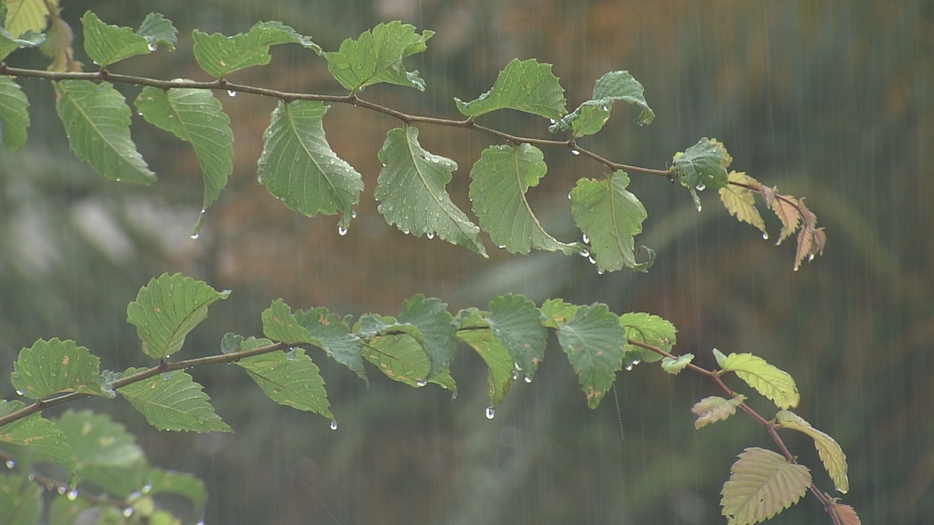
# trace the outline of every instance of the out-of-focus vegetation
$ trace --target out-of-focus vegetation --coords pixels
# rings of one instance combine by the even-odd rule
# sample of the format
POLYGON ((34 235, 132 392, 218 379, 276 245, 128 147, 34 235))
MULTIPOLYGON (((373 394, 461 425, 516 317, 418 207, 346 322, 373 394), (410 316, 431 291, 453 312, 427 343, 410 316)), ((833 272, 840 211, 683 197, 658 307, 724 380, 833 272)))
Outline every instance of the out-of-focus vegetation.
MULTIPOLYGON (((190 47, 190 30, 242 32, 258 20, 283 20, 327 49, 381 21, 397 19, 438 32, 415 62, 426 78, 428 104, 397 88, 370 88, 363 97, 415 111, 454 117, 453 96, 468 99, 491 86, 496 72, 515 56, 553 63, 573 105, 588 98, 594 79, 609 69, 628 69, 641 80, 657 117, 652 127, 634 127, 621 118, 584 145, 634 164, 659 167, 702 135, 727 143, 737 165, 784 192, 805 196, 833 238, 823 257, 794 274, 788 257, 711 205, 698 215, 686 194, 660 180, 632 177, 649 215, 641 241, 659 253, 650 274, 597 275, 586 261, 546 254, 519 258, 496 252, 489 261, 437 241, 407 237, 386 225, 367 192, 347 237, 329 219, 306 219, 283 208, 256 184, 254 171, 273 102, 245 96, 224 100, 236 137, 235 172, 198 240, 188 239, 202 201, 198 163, 185 145, 142 125, 133 136, 161 179, 157 189, 135 189, 106 182, 72 157, 50 104, 34 104, 30 143, 15 155, 0 150, 0 329, 0 372, 6 373, 18 350, 40 337, 74 338, 116 369, 139 364, 135 331, 125 321, 125 306, 152 275, 179 270, 234 292, 188 340, 214 354, 223 332, 259 333, 259 313, 276 296, 296 307, 326 306, 339 313, 395 313, 404 298, 420 292, 444 298, 454 308, 485 302, 495 293, 522 292, 535 300, 558 295, 580 303, 606 302, 616 311, 654 311, 678 325, 680 350, 707 357, 712 345, 727 351, 754 351, 794 375, 804 398, 802 416, 837 437, 850 459, 850 502, 866 522, 923 523, 934 511, 934 414, 929 407, 934 382, 932 284, 934 217, 928 173, 934 136, 934 6, 925 1, 841 3, 769 2, 503 1, 214 2, 93 2, 93 10, 108 22, 135 25, 149 10, 161 11, 180 28, 180 48, 190 47)), ((271 406, 257 390, 228 369, 198 371, 236 435, 157 434, 133 413, 122 414, 156 465, 199 473, 209 485, 208 521, 230 523, 563 523, 580 522, 719 523, 718 492, 733 456, 762 436, 758 428, 737 420, 694 431, 689 407, 710 385, 645 369, 625 373, 600 409, 588 412, 560 359, 547 360, 533 384, 513 390, 492 421, 484 419, 486 379, 478 361, 464 354, 453 367, 463 389, 455 401, 444 391, 414 391, 375 377, 370 390, 339 366, 323 366, 339 430, 333 433, 319 419, 271 406)), ((324 123, 333 148, 361 172, 371 193, 380 167, 376 154, 392 121, 335 106, 324 123)), ((277 54, 272 65, 235 80, 291 90, 336 91, 323 62, 295 50, 277 54)), ((561 200, 553 214, 539 214, 557 234, 573 230, 565 199, 581 165, 558 152, 546 152, 550 173, 533 195, 542 210, 561 200)), ((422 134, 422 144, 468 167, 489 141, 462 131, 438 127, 422 134)), ((204 78, 189 54, 158 54, 116 67, 120 72, 204 78)), ((827 519, 812 499, 780 515, 780 522, 827 519)), ((525 117, 510 115, 495 123, 505 130, 540 135, 525 117)), ((65 1, 65 15, 73 25, 91 2, 65 1)), ((31 99, 54 96, 47 84, 22 81, 31 99)), ((467 202, 465 169, 451 183, 454 198, 467 202)))

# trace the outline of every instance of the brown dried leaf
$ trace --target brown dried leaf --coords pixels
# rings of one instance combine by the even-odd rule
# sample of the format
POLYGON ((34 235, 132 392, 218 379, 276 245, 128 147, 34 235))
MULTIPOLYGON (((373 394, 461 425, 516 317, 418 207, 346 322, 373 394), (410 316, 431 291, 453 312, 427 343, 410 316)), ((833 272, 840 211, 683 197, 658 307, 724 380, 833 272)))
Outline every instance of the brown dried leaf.
POLYGON ((777 245, 787 238, 798 229, 799 221, 799 215, 797 207, 797 202, 793 196, 783 195, 776 195, 776 198, 772 201, 771 208, 782 223, 783 226, 776 244, 777 245))
POLYGON ((718 396, 711 396, 703 399, 698 402, 692 407, 691 411, 698 416, 694 425, 697 430, 709 424, 726 419, 734 414, 737 406, 747 398, 741 394, 728 400, 718 396))
POLYGON ((855 511, 851 506, 834 501, 830 504, 832 513, 833 511, 843 525, 861 525, 861 521, 855 511))

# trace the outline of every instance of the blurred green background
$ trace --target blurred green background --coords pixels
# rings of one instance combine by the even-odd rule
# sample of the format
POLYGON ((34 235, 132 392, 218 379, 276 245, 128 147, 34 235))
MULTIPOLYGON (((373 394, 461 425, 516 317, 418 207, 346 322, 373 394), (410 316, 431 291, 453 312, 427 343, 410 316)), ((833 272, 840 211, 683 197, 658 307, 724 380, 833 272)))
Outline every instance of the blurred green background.
MULTIPOLYGON (((934 137, 934 2, 537 0, 337 0, 63 1, 65 17, 77 31, 77 58, 94 68, 80 49, 80 15, 92 8, 106 22, 136 27, 150 10, 163 13, 180 29, 178 48, 115 65, 114 72, 208 80, 190 55, 191 29, 240 33, 259 20, 282 20, 329 51, 381 21, 398 19, 437 32, 426 53, 406 62, 428 81, 426 93, 376 85, 361 96, 418 114, 457 117, 451 98, 473 99, 492 85, 498 71, 515 56, 553 63, 572 108, 588 98, 597 77, 624 68, 641 81, 657 118, 651 126, 635 126, 635 110, 618 105, 605 131, 580 143, 614 160, 658 169, 703 136, 715 137, 728 147, 736 169, 806 201, 828 233, 826 255, 792 273, 793 245, 775 246, 727 215, 711 190, 702 194, 705 209, 698 215, 685 189, 657 177, 633 174, 631 187, 650 213, 638 242, 656 250, 659 258, 649 274, 598 274, 583 258, 546 254, 515 257, 499 250, 488 260, 440 241, 409 237, 385 224, 371 196, 380 166, 375 154, 395 120, 351 108, 332 106, 324 124, 333 149, 363 174, 367 188, 347 236, 338 236, 336 217, 305 218, 287 210, 255 182, 255 164, 274 101, 243 95, 222 100, 235 133, 235 171, 198 240, 190 239, 203 198, 200 171, 190 147, 134 118, 133 138, 161 181, 152 189, 106 182, 69 152, 48 84, 23 79, 33 121, 25 150, 0 153, 0 371, 5 379, 18 350, 40 338, 71 338, 101 357, 104 369, 148 364, 124 312, 141 285, 163 272, 182 272, 233 292, 188 339, 185 356, 216 354, 224 332, 261 335, 260 312, 279 296, 295 308, 327 307, 338 314, 397 314, 404 299, 420 292, 444 299, 452 309, 484 305, 497 293, 522 292, 538 303, 551 296, 582 304, 604 301, 616 312, 651 311, 679 327, 677 351, 696 353, 701 364, 713 366, 710 350, 756 353, 795 376, 803 398, 797 413, 838 440, 849 457, 851 491, 845 498, 867 523, 929 523, 934 517, 934 207, 931 202, 934 137)), ((106 411, 133 430, 154 465, 195 473, 209 485, 207 523, 464 524, 719 523, 719 492, 733 459, 744 447, 772 445, 762 428, 743 416, 695 432, 689 410, 696 399, 716 393, 710 382, 644 365, 623 373, 598 410, 589 411, 567 361, 553 341, 535 382, 514 387, 491 421, 484 418, 487 382, 482 362, 465 347, 451 368, 461 390, 456 398, 434 386, 413 390, 370 372, 371 388, 316 351, 339 428, 331 432, 327 420, 272 404, 235 366, 193 370, 236 434, 157 433, 125 403, 87 400, 73 407, 106 411)), ((566 196, 577 178, 600 176, 602 166, 561 151, 545 151, 550 173, 530 196, 541 220, 561 240, 575 239, 566 196)), ((279 46, 270 66, 237 72, 229 80, 297 91, 340 93, 321 58, 296 46, 279 46)), ((422 126, 423 147, 460 163, 450 191, 465 210, 469 167, 491 140, 462 130, 422 126)), ((542 120, 511 113, 484 117, 484 123, 515 133, 547 137, 542 120)), ((808 497, 775 519, 775 523, 831 523, 815 498, 808 497)), ((808 439, 790 435, 787 442, 825 490, 833 488, 808 439)), ((45 67, 39 53, 17 52, 9 63, 45 67)), ((4 378, 0 398, 15 396, 4 378)), ((136 88, 116 86, 132 100, 136 88)), ((766 218, 774 239, 779 224, 766 218)))

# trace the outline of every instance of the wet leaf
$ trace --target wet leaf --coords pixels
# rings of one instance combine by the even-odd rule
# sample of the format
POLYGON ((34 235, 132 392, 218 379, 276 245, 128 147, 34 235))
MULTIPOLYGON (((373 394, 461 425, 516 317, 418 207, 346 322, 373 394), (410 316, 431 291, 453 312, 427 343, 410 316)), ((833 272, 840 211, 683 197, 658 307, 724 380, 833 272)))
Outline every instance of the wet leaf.
POLYGON ((721 366, 724 372, 733 371, 741 379, 755 389, 762 395, 773 401, 780 408, 784 409, 796 407, 801 399, 793 378, 787 373, 768 363, 763 359, 750 353, 737 354, 731 353, 725 360, 721 366))
POLYGON ((20 86, 14 81, 7 77, 0 77, 0 130, 5 148, 11 152, 17 151, 27 140, 27 128, 31 125, 28 111, 29 103, 20 86))
POLYGON ((33 47, 37 47, 45 41, 45 34, 36 31, 28 30, 21 35, 15 36, 6 29, 0 26, 0 61, 4 60, 9 54, 18 49, 33 47))
POLYGON ((730 479, 723 486, 721 503, 723 515, 728 518, 728 525, 749 525, 769 519, 798 501, 806 492, 811 483, 810 473, 805 466, 789 463, 780 454, 767 450, 755 447, 746 449, 732 466, 730 479))
POLYGON ((479 236, 479 229, 452 201, 445 188, 458 166, 453 160, 432 154, 422 148, 418 141, 418 129, 410 126, 389 130, 386 140, 378 155, 384 166, 380 172, 374 196, 380 202, 378 209, 388 223, 396 226, 402 231, 418 236, 435 233, 442 239, 456 245, 466 246, 473 251, 486 257, 485 249, 479 236))
MULTIPOLYGON (((728 184, 719 189, 719 195, 724 206, 729 212, 731 216, 735 216, 739 221, 751 224, 767 235, 764 221, 755 206, 755 193, 748 188, 732 184, 728 184)), ((728 175, 728 181, 749 184, 751 178, 744 173, 732 171, 728 175)))
POLYGON ((599 132, 608 120, 614 101, 622 101, 636 105, 641 108, 637 121, 640 125, 649 124, 654 120, 654 113, 645 101, 642 85, 627 71, 615 71, 604 74, 596 83, 593 93, 592 99, 584 102, 573 112, 563 117, 548 129, 553 132, 571 129, 574 137, 589 135, 599 132))
POLYGON ((457 337, 477 352, 486 364, 488 372, 489 393, 492 407, 496 407, 502 400, 515 381, 513 359, 502 340, 493 334, 483 313, 478 312, 463 321, 457 333, 457 337))
POLYGON ((83 160, 91 164, 98 173, 111 180, 148 184, 154 184, 157 175, 150 171, 131 138, 129 129, 131 113, 122 95, 108 82, 95 83, 87 80, 63 80, 55 83, 57 112, 65 127, 71 149, 83 160))
POLYGON ((232 72, 252 66, 269 64, 271 57, 268 52, 272 45, 291 43, 299 44, 320 54, 321 48, 309 38, 298 34, 294 29, 279 22, 257 22, 247 33, 227 37, 219 33, 207 34, 196 29, 192 32, 193 44, 192 51, 196 60, 203 70, 215 78, 222 78, 232 72))
POLYGON ((575 305, 570 304, 559 298, 545 300, 540 310, 544 318, 542 325, 547 328, 557 329, 559 324, 567 323, 571 318, 575 317, 580 307, 575 305))
MULTIPOLYGON (((160 430, 207 432, 216 431, 232 433, 232 429, 217 416, 209 402, 210 397, 203 392, 201 385, 193 381, 190 375, 181 371, 171 371, 119 388, 118 393, 124 397, 155 427, 160 430)), ((146 370, 141 368, 128 368, 122 376, 126 377, 146 370)))
POLYGON ((329 216, 339 212, 343 215, 339 221, 340 227, 347 228, 353 216, 353 206, 358 202, 363 186, 362 176, 348 163, 337 156, 326 140, 322 122, 328 106, 316 101, 298 101, 287 103, 280 101, 263 136, 263 152, 258 162, 258 181, 274 196, 280 199, 289 208, 311 217, 321 213, 329 216))
POLYGON ((793 233, 798 229, 799 221, 799 215, 796 207, 797 201, 795 198, 789 195, 777 195, 772 201, 771 208, 782 224, 782 228, 778 239, 776 245, 780 244, 793 233))
POLYGON ((714 139, 702 138, 698 143, 674 155, 671 171, 674 177, 689 190, 697 208, 701 205, 697 192, 707 187, 714 188, 722 188, 727 184, 728 176, 726 169, 731 163, 732 159, 723 144, 714 139))
POLYGON ((470 196, 474 213, 478 216, 481 227, 487 232, 494 243, 513 253, 527 254, 532 248, 549 251, 560 251, 566 254, 578 253, 583 247, 578 243, 567 244, 558 241, 544 230, 526 198, 526 194, 531 187, 536 187, 547 171, 542 152, 531 144, 522 144, 518 147, 508 146, 491 146, 486 149, 471 170, 470 196))
POLYGON ((0 523, 12 525, 34 525, 40 522, 42 515, 42 490, 40 486, 29 479, 24 475, 0 475, 0 523))
POLYGON ((508 350, 512 360, 518 368, 519 375, 529 379, 533 378, 539 364, 544 358, 547 341, 547 332, 541 323, 542 315, 532 302, 520 295, 509 294, 495 297, 489 304, 491 313, 486 320, 494 335, 499 338, 508 350))
POLYGON ((8 0, 5 2, 7 7, 5 23, 1 24, 13 35, 18 36, 29 30, 37 32, 43 32, 47 26, 47 18, 49 15, 48 7, 57 8, 59 3, 58 0, 8 0))
POLYGON ((677 339, 675 326, 670 322, 656 315, 645 313, 627 313, 620 316, 619 321, 621 326, 625 329, 624 352, 624 361, 631 363, 638 361, 650 363, 662 359, 662 355, 627 342, 625 341, 630 339, 661 348, 665 352, 670 352, 677 339))
POLYGON ((590 306, 580 306, 575 316, 564 323, 557 324, 558 340, 577 374, 589 407, 596 408, 608 389, 612 386, 616 374, 622 367, 622 349, 620 343, 625 334, 617 316, 609 311, 605 304, 596 303, 590 306))
POLYGON ((146 39, 149 45, 150 50, 154 50, 154 47, 161 46, 167 47, 169 51, 174 51, 177 40, 177 30, 171 22, 158 13, 149 13, 144 20, 136 33, 146 39))
POLYGON ((466 103, 457 98, 454 99, 458 109, 463 115, 473 118, 502 109, 511 109, 536 115, 555 120, 566 113, 566 101, 564 97, 564 90, 561 86, 557 77, 551 72, 552 64, 538 63, 536 59, 520 60, 514 59, 500 72, 492 88, 475 100, 466 103))
POLYGON ((149 477, 147 481, 149 488, 147 494, 151 496, 162 494, 174 494, 179 495, 192 502, 194 509, 193 515, 201 517, 206 502, 207 492, 204 482, 190 474, 165 470, 158 468, 152 468, 149 472, 149 477))
MULTIPOLYGON (((324 381, 320 376, 319 369, 301 348, 294 348, 288 352, 277 351, 238 360, 236 364, 245 370, 269 398, 279 404, 299 410, 317 413, 332 420, 333 416, 329 409, 329 403, 324 381)), ((268 341, 249 338, 244 341, 240 351, 244 351, 265 346, 268 341)))
POLYGON ((77 345, 74 341, 54 339, 47 341, 39 339, 29 348, 23 348, 13 364, 12 383, 18 392, 30 399, 39 400, 45 399, 55 394, 74 392, 92 395, 103 395, 100 382, 99 358, 90 354, 87 348, 77 345))
POLYGON ((847 493, 849 488, 846 457, 840 445, 829 435, 813 427, 804 419, 790 411, 783 410, 776 413, 776 421, 778 428, 792 429, 803 433, 812 438, 824 466, 831 478, 834 482, 837 490, 842 493, 847 493))
POLYGON ((694 357, 694 355, 690 353, 686 353, 674 359, 666 356, 662 360, 661 366, 668 373, 676 375, 682 370, 690 364, 694 357))
POLYGON ((576 186, 571 192, 571 212, 575 222, 582 232, 589 237, 598 271, 615 271, 627 267, 635 269, 645 269, 647 263, 636 263, 634 251, 634 236, 642 232, 642 222, 648 217, 644 207, 634 194, 626 190, 629 183, 629 177, 625 172, 616 171, 604 180, 586 179, 579 179, 576 186))
POLYGON ((144 37, 136 33, 130 28, 107 24, 102 21, 91 11, 87 11, 81 19, 83 28, 84 44, 85 51, 91 59, 103 69, 112 64, 134 56, 151 53, 150 42, 144 37))
POLYGON ((379 24, 371 30, 366 31, 357 39, 347 39, 343 41, 338 51, 325 53, 329 70, 336 80, 346 89, 352 93, 360 91, 373 84, 386 83, 415 88, 421 91, 425 91, 425 81, 418 76, 418 71, 407 71, 401 62, 404 58, 427 50, 426 42, 435 34, 430 30, 424 30, 420 36, 414 26, 396 21, 385 24, 379 24))
MULTIPOLYGON (((52 461, 64 468, 68 475, 71 484, 76 484, 76 474, 75 453, 64 434, 50 421, 42 417, 35 413, 0 427, 0 442, 24 446, 37 454, 39 460, 47 460, 52 461)), ((0 418, 24 408, 25 404, 19 401, 10 401, 0 400, 0 418)))
POLYGON ((701 428, 715 422, 724 420, 735 414, 736 408, 747 398, 742 395, 738 395, 728 400, 718 396, 713 396, 707 397, 699 401, 692 407, 691 411, 698 416, 694 425, 696 429, 701 428))
POLYGON ((861 525, 861 521, 855 511, 851 506, 834 501, 831 504, 831 511, 835 513, 840 520, 841 525, 861 525))

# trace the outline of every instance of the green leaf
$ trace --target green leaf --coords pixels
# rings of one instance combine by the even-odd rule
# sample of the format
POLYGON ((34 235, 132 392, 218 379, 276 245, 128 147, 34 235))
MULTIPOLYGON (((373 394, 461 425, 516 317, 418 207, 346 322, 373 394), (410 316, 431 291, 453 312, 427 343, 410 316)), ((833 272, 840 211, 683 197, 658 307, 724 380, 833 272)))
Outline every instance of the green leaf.
POLYGON ((446 309, 447 305, 438 299, 434 298, 427 298, 421 293, 404 302, 403 309, 398 318, 398 323, 414 326, 423 334, 425 347, 430 357, 431 363, 431 377, 448 367, 455 355, 457 346, 456 329, 452 315, 446 309))
POLYGON ((489 372, 488 376, 489 392, 492 407, 496 407, 502 400, 516 379, 513 360, 508 349, 500 338, 496 337, 487 325, 487 320, 478 313, 464 321, 457 333, 457 337, 478 353, 485 363, 489 372))
POLYGON ((778 407, 783 409, 792 408, 798 405, 800 397, 793 378, 787 373, 768 363, 763 359, 750 353, 737 354, 731 353, 720 366, 725 372, 733 371, 741 379, 755 389, 762 395, 773 401, 778 407))
MULTIPOLYGON (((735 216, 739 221, 748 223, 762 231, 764 238, 768 237, 764 222, 755 205, 755 193, 750 189, 732 184, 728 184, 719 189, 719 194, 724 207, 729 211, 731 216, 735 216)), ((732 171, 728 175, 728 182, 736 182, 750 185, 750 178, 744 173, 732 171)))
POLYGON ((227 37, 219 33, 209 34, 194 29, 192 36, 194 41, 192 50, 196 60, 203 70, 213 77, 222 78, 234 71, 257 65, 264 65, 270 62, 269 48, 273 45, 291 43, 299 44, 320 54, 321 50, 310 38, 300 35, 291 28, 279 22, 259 22, 252 26, 248 33, 227 37))
POLYGON ((157 279, 153 278, 140 290, 135 301, 131 302, 127 307, 128 321, 136 327, 138 335, 141 340, 144 353, 156 359, 164 359, 180 350, 184 343, 186 335, 196 326, 206 318, 208 305, 220 299, 226 299, 231 291, 217 292, 205 283, 179 274, 172 275, 164 274, 157 279))
POLYGON ((62 341, 55 338, 48 341, 38 340, 29 348, 23 348, 13 364, 12 385, 28 399, 41 400, 60 393, 75 392, 91 395, 103 395, 100 382, 99 358, 90 354, 87 348, 77 345, 73 340, 62 341))
POLYGON ((596 83, 593 93, 592 99, 583 103, 573 112, 567 115, 551 126, 549 130, 554 132, 571 129, 573 136, 577 137, 594 134, 601 130, 609 117, 613 103, 618 100, 639 106, 641 111, 637 121, 640 125, 649 124, 654 120, 655 114, 646 103, 643 93, 643 86, 626 71, 615 71, 604 74, 596 83))
POLYGON ((363 366, 361 343, 359 337, 350 333, 349 326, 334 314, 330 314, 326 308, 310 309, 306 312, 299 311, 293 314, 289 306, 278 298, 262 315, 264 334, 274 340, 284 342, 312 344, 324 350, 331 358, 352 370, 362 379, 368 382, 363 366))
POLYGON ((636 263, 634 251, 634 236, 642 232, 642 223, 647 217, 646 210, 636 196, 626 190, 629 183, 629 177, 625 172, 617 171, 604 180, 579 179, 576 186, 571 192, 571 212, 576 224, 590 240, 598 271, 614 271, 627 267, 635 269, 643 269, 647 263, 640 264, 636 263))
POLYGON ((719 367, 723 368, 725 361, 726 363, 727 356, 717 349, 713 347, 712 352, 719 367))
POLYGON ((28 109, 29 103, 27 98, 17 83, 8 77, 0 77, 0 135, 7 150, 11 152, 17 151, 27 140, 27 129, 30 124, 28 109))
POLYGON ((273 195, 282 200, 286 206, 311 218, 319 213, 331 215, 341 211, 340 227, 347 228, 353 215, 353 206, 358 202, 363 186, 362 177, 351 165, 337 156, 327 142, 322 124, 328 106, 316 101, 298 101, 287 103, 280 101, 277 108, 273 111, 270 124, 263 136, 264 143, 263 152, 258 162, 258 180, 273 195))
POLYGON ((686 353, 674 359, 666 356, 662 360, 661 366, 668 373, 676 375, 682 370, 690 364, 694 357, 694 355, 690 353, 686 353))
POLYGON ((728 525, 749 525, 769 519, 798 501, 806 492, 811 483, 811 476, 806 466, 786 462, 783 456, 771 451, 755 447, 746 449, 732 466, 730 479, 723 486, 721 503, 722 513, 728 520, 728 525))
POLYGON ((41 32, 45 30, 48 24, 47 19, 49 14, 48 7, 50 6, 54 8, 58 7, 58 0, 51 0, 47 2, 43 0, 7 0, 6 4, 11 8, 6 12, 5 23, 0 24, 4 26, 11 34, 18 36, 29 30, 37 32, 41 32))
POLYGON ((812 438, 822 463, 833 481, 838 491, 845 494, 849 489, 846 457, 840 445, 829 435, 813 427, 804 419, 790 411, 782 410, 776 414, 777 427, 796 430, 805 434, 812 438))
POLYGON ((507 349, 516 369, 517 375, 522 375, 528 380, 532 379, 538 366, 544 358, 547 341, 547 332, 541 323, 542 314, 531 301, 520 295, 507 294, 495 297, 489 304, 491 314, 486 319, 493 335, 500 339, 507 349))
POLYGON ((146 17, 139 28, 136 33, 146 39, 148 43, 148 47, 152 52, 156 46, 163 46, 169 49, 169 51, 174 51, 177 40, 177 30, 171 22, 158 13, 150 13, 146 17))
POLYGON ((140 489, 145 484, 149 466, 142 448, 135 441, 134 436, 127 431, 123 424, 114 421, 107 414, 97 414, 89 410, 79 411, 67 410, 55 423, 57 427, 67 438, 73 449, 78 472, 81 478, 95 485, 114 496, 123 498, 140 489))
POLYGON ((432 364, 427 351, 423 344, 408 334, 401 333, 397 334, 375 336, 364 345, 364 357, 379 368, 381 372, 391 379, 416 387, 424 386, 431 371, 432 364))
POLYGON ((396 21, 386 24, 379 24, 370 31, 363 32, 357 40, 347 39, 343 41, 338 51, 325 53, 329 70, 334 78, 346 89, 353 93, 364 90, 367 86, 379 83, 386 83, 415 88, 421 91, 425 91, 425 81, 418 76, 418 71, 407 72, 402 64, 403 59, 414 54, 423 52, 427 48, 426 41, 434 35, 434 31, 426 30, 419 36, 414 26, 396 21))
POLYGON ((4 60, 9 54, 18 49, 30 47, 37 47, 45 41, 45 34, 30 30, 21 35, 15 36, 4 28, 0 26, 0 61, 4 60))
MULTIPOLYGON (((217 416, 209 402, 210 397, 202 391, 202 386, 192 380, 191 376, 181 371, 172 371, 119 388, 118 393, 123 396, 155 427, 160 430, 207 432, 213 431, 232 432, 232 429, 217 416)), ((122 376, 126 377, 146 370, 141 368, 128 368, 122 376)))
POLYGON ((92 11, 86 11, 82 18, 85 51, 91 59, 103 69, 112 64, 137 55, 147 54, 152 51, 149 47, 150 42, 142 36, 137 34, 129 27, 121 27, 104 23, 92 11))
POLYGON ((479 236, 479 229, 452 201, 445 188, 458 166, 453 160, 432 154, 422 148, 417 139, 418 129, 410 126, 389 130, 386 141, 377 155, 384 165, 380 173, 374 195, 380 203, 378 209, 389 224, 395 224, 401 231, 419 236, 427 233, 431 238, 434 234, 453 244, 465 246, 486 257, 485 249, 479 236))
POLYGON ((678 179, 690 192, 699 211, 701 205, 697 192, 709 187, 714 188, 722 188, 728 183, 728 175, 726 169, 731 163, 732 159, 723 145, 715 139, 702 138, 698 143, 683 152, 679 152, 674 155, 673 164, 670 170, 672 177, 678 179))
POLYGON ((311 343, 325 351, 328 356, 356 373, 358 377, 369 383, 364 371, 362 356, 362 347, 360 338, 350 332, 349 326, 337 314, 331 314, 326 308, 321 307, 303 311, 299 311, 294 314, 296 321, 316 340, 311 343))
MULTIPOLYGON (((235 363, 246 370, 250 376, 260 387, 268 397, 279 404, 300 410, 314 412, 333 420, 333 416, 330 411, 323 379, 320 376, 318 368, 301 348, 293 348, 289 353, 278 351, 242 359, 235 363)), ((265 346, 266 340, 257 340, 250 338, 245 341, 242 350, 265 346)))
POLYGON ((625 329, 627 341, 624 345, 624 360, 632 364, 639 362, 653 363, 663 358, 660 354, 629 343, 629 339, 641 342, 645 344, 658 347, 665 351, 670 353, 674 344, 676 344, 676 329, 672 323, 658 316, 646 313, 627 313, 620 316, 620 324, 625 329))
POLYGON ((129 129, 131 113, 122 95, 108 82, 95 83, 87 80, 63 80, 55 83, 57 112, 65 127, 71 149, 83 160, 89 163, 103 176, 111 180, 148 184, 153 184, 157 176, 149 170, 131 138, 129 129))
POLYGON ((575 305, 570 304, 559 298, 545 300, 540 310, 544 318, 542 325, 547 328, 557 329, 560 324, 566 323, 572 318, 576 316, 580 307, 575 305))
POLYGON ((0 475, 0 523, 7 525, 36 525, 42 516, 42 490, 40 486, 23 475, 5 475, 0 475))
POLYGON ((147 484, 149 488, 148 495, 153 496, 161 494, 177 494, 191 501, 194 506, 193 516, 202 516, 207 497, 207 492, 204 482, 190 474, 170 471, 157 468, 152 468, 149 472, 149 476, 147 484))
POLYGON ((220 192, 226 185, 233 168, 232 159, 234 154, 233 143, 233 134, 229 125, 230 119, 224 112, 221 104, 210 91, 199 89, 180 89, 176 88, 165 90, 147 86, 141 92, 135 100, 135 107, 149 123, 165 131, 171 132, 180 139, 190 143, 194 149, 203 173, 205 189, 202 210, 206 210, 218 197, 220 192))
POLYGON ((529 188, 537 186, 547 170, 541 150, 525 142, 518 147, 506 146, 491 146, 486 149, 471 170, 470 198, 483 230, 489 233, 493 242, 513 253, 528 254, 531 248, 550 251, 560 251, 566 254, 578 253, 582 249, 579 243, 562 244, 546 232, 534 214, 526 197, 529 188))
MULTIPOLYGON (((72 484, 76 483, 75 479, 76 473, 75 454, 66 437, 52 422, 41 417, 37 412, 21 419, 0 427, 0 442, 23 446, 37 453, 40 459, 47 459, 54 462, 63 467, 68 474, 72 484)), ((24 408, 25 404, 19 401, 8 401, 0 400, 0 418, 24 408)))
POLYGON ((733 415, 736 409, 746 398, 744 395, 738 395, 728 400, 718 396, 713 396, 707 397, 699 401, 692 407, 691 411, 698 416, 694 424, 695 428, 698 429, 715 422, 724 420, 733 415))
POLYGON ((538 63, 536 59, 530 59, 523 61, 514 58, 499 74, 492 88, 475 100, 466 103, 457 98, 455 100, 458 110, 464 115, 472 119, 487 113, 502 109, 511 109, 536 115, 553 120, 561 118, 566 112, 566 101, 564 97, 564 90, 561 86, 558 79, 551 71, 552 64, 538 63))
POLYGON ((622 367, 622 349, 620 343, 625 334, 617 316, 609 311, 606 304, 596 303, 590 306, 580 306, 576 315, 565 323, 558 324, 557 332, 560 345, 568 357, 578 377, 590 408, 596 408, 606 392, 612 385, 616 374, 622 367))

